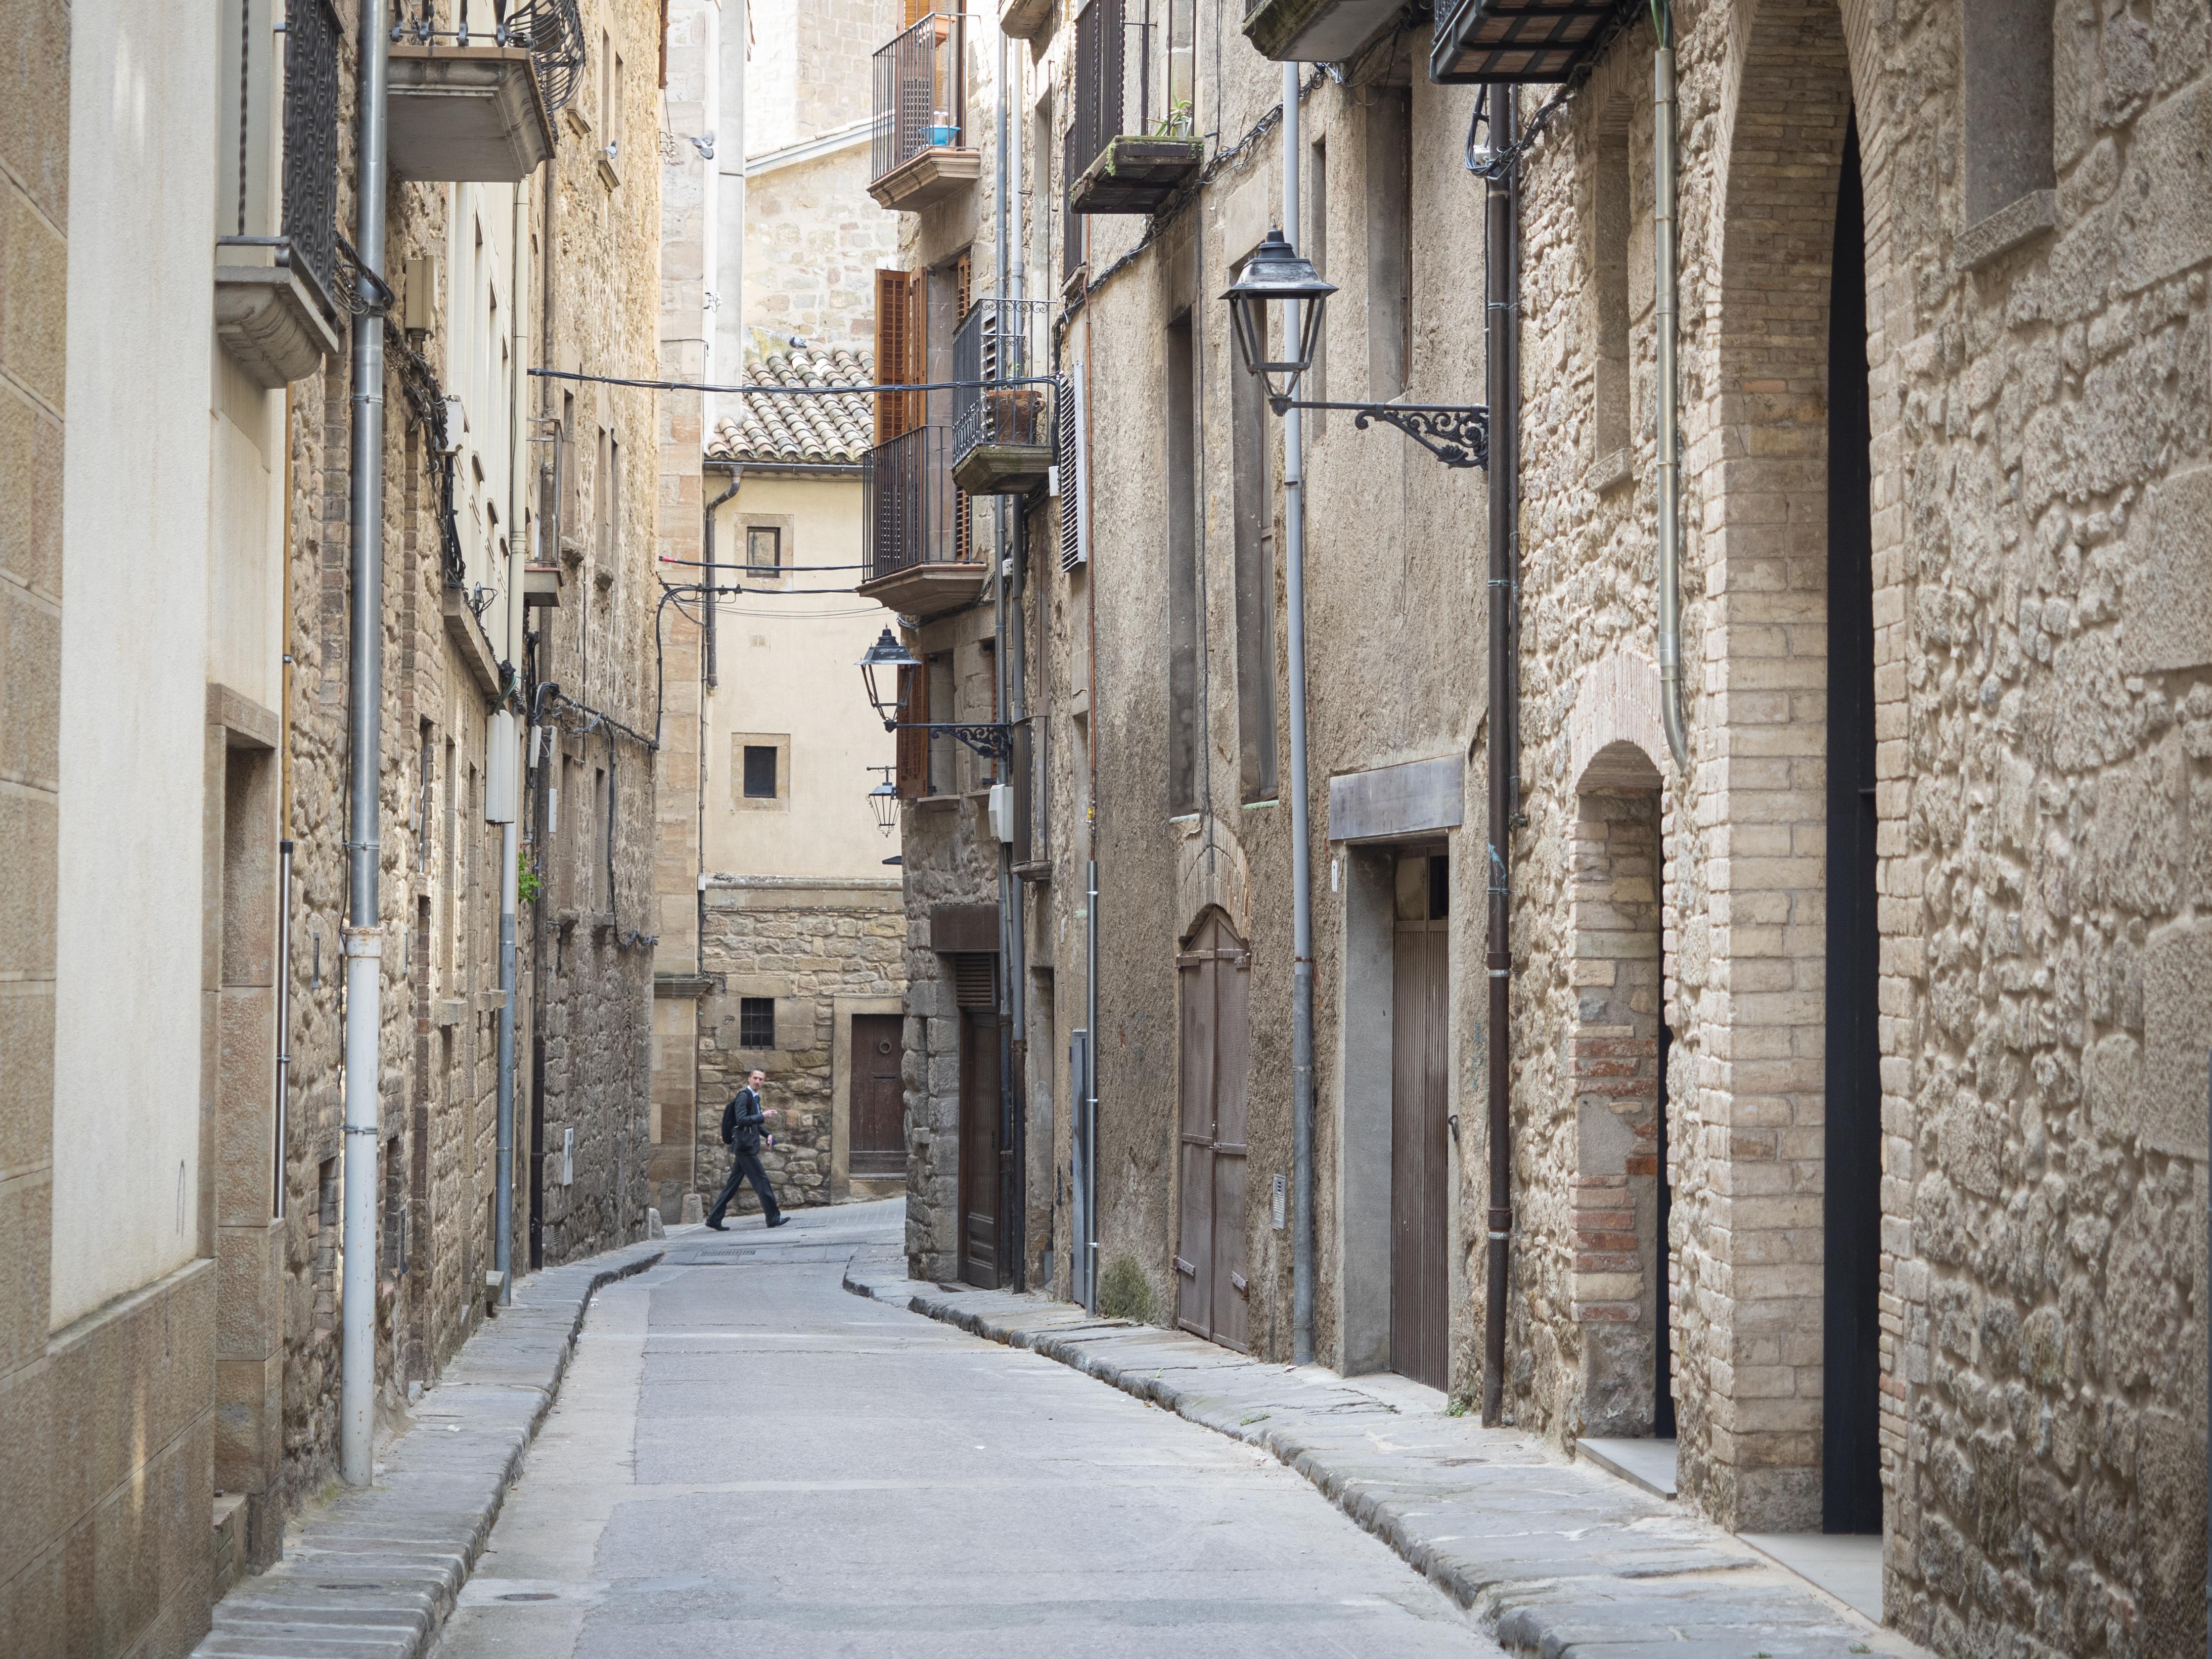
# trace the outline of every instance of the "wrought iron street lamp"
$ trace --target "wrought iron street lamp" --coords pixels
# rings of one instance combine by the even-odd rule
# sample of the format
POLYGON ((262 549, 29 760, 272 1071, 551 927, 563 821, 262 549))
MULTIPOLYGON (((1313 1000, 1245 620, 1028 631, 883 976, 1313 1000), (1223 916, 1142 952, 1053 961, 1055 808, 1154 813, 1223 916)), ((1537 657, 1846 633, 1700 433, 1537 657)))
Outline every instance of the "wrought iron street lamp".
POLYGON ((878 828, 887 836, 897 827, 900 808, 900 797, 894 780, 895 766, 878 766, 867 769, 881 775, 878 783, 866 793, 878 828))
POLYGON ((1278 230, 1272 229, 1223 298, 1228 302, 1240 357, 1246 369, 1261 379, 1271 406, 1279 417, 1291 409, 1352 411, 1356 427, 1364 429, 1375 419, 1400 428, 1450 467, 1487 467, 1487 409, 1482 405, 1455 406, 1300 400, 1293 396, 1299 379, 1311 366, 1319 343, 1325 302, 1336 291, 1278 230), (1268 307, 1279 304, 1304 307, 1286 314, 1283 332, 1285 357, 1273 360, 1267 355, 1271 337, 1268 307))
POLYGON ((899 690, 897 672, 921 667, 921 664, 885 626, 859 662, 869 700, 888 731, 895 728, 904 703, 899 690), (888 691, 878 679, 879 670, 894 671, 888 691))
POLYGON ((921 722, 902 720, 907 708, 904 676, 908 671, 921 671, 925 665, 897 640, 887 624, 859 662, 870 702, 888 732, 920 731, 946 733, 984 758, 1000 762, 1012 756, 1011 727, 1004 722, 921 722), (894 671, 888 690, 878 676, 884 669, 894 671))

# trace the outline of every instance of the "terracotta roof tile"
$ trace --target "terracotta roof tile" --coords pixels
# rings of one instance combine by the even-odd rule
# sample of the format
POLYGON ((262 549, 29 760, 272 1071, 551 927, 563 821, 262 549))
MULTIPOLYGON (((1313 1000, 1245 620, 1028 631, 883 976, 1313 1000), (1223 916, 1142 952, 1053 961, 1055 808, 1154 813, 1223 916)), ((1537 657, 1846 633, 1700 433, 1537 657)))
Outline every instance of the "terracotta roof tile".
MULTIPOLYGON (((709 458, 769 465, 781 464, 858 464, 872 445, 873 411, 871 394, 786 396, 745 392, 743 416, 718 420, 706 452, 709 458)), ((835 348, 801 349, 749 362, 744 383, 763 386, 843 386, 873 383, 874 371, 871 351, 835 348)))

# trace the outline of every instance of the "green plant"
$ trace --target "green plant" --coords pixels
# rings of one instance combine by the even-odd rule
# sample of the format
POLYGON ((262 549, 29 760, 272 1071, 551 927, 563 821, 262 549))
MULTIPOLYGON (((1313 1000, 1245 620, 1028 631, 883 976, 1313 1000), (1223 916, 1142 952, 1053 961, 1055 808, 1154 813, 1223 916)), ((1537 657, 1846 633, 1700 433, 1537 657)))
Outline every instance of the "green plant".
POLYGON ((1134 1258, 1124 1255, 1109 1263, 1099 1281, 1098 1303, 1100 1312, 1109 1317, 1127 1319, 1143 1324, 1157 1323, 1157 1304, 1152 1285, 1134 1258))
POLYGON ((1465 1416, 1473 1409, 1473 1401, 1463 1395, 1452 1397, 1447 1407, 1447 1415, 1455 1418, 1465 1416))
POLYGON ((517 877, 519 904, 530 904, 537 902, 542 893, 542 884, 538 874, 533 866, 526 862, 519 863, 517 877))
POLYGON ((1172 105, 1158 125, 1152 136, 1164 138, 1189 137, 1192 123, 1192 103, 1188 100, 1180 100, 1172 105))

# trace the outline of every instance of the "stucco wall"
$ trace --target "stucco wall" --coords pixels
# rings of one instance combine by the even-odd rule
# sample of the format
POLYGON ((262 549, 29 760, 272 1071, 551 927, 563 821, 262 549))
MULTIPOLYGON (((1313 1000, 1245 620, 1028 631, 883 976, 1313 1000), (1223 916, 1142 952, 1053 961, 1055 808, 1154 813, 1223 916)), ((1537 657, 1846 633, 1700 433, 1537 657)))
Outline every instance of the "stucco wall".
POLYGON ((69 269, 78 290, 69 308, 67 433, 63 459, 64 586, 72 600, 62 620, 54 1103, 53 1287, 50 1319, 57 1328, 199 1254, 200 1013, 198 975, 159 971, 202 957, 201 819, 209 579, 210 286, 205 234, 213 174, 216 46, 211 3, 163 24, 133 8, 91 4, 73 12, 69 269), (120 445, 137 459, 119 471, 111 463, 120 445), (137 1039, 118 1048, 118 1026, 137 1039))

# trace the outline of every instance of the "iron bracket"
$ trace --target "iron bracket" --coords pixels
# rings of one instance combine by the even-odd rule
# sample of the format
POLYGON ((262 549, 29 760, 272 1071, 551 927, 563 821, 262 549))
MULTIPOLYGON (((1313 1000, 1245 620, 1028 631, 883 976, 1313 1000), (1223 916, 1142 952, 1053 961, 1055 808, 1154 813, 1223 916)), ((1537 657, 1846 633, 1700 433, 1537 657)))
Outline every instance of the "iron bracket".
POLYGON ((945 732, 987 760, 1001 761, 1012 759, 1011 725, 1005 723, 902 722, 886 722, 888 731, 921 730, 933 733, 945 732))
POLYGON ((1401 429, 1449 467, 1486 469, 1488 461, 1488 411, 1486 406, 1417 405, 1300 400, 1271 394, 1268 401, 1279 417, 1293 408, 1304 410, 1344 410, 1354 413, 1354 425, 1363 430, 1376 419, 1401 429))

